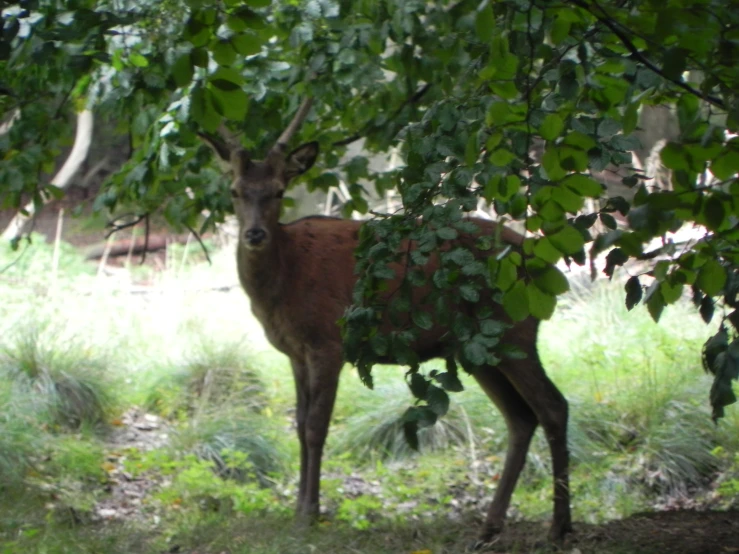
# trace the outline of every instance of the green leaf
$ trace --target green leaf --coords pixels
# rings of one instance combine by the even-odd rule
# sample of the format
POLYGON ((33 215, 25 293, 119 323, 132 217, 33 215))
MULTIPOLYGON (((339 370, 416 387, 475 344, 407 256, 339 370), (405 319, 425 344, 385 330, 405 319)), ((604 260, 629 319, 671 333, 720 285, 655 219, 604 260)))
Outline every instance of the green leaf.
POLYGON ((505 332, 508 327, 504 322, 496 320, 491 319, 487 319, 480 322, 480 331, 483 335, 490 336, 499 337, 505 332))
POLYGON ((236 60, 236 52, 229 41, 223 40, 219 40, 212 46, 211 51, 212 52, 214 61, 220 65, 225 66, 229 66, 236 60))
POLYGON ((606 257, 606 265, 604 269, 604 273, 610 278, 612 277, 615 270, 617 266, 620 266, 627 262, 629 258, 627 254, 620 248, 615 248, 610 251, 606 257))
POLYGON ((419 450, 418 430, 418 421, 415 419, 409 419, 415 417, 415 415, 408 415, 413 410, 419 409, 415 407, 410 407, 403 418, 403 427, 404 437, 407 443, 412 450, 417 451, 419 450))
POLYGON ((557 113, 547 114, 540 127, 540 135, 546 140, 553 140, 560 136, 560 135, 564 129, 564 123, 562 119, 557 113))
POLYGON ((191 95, 190 112, 192 119, 208 132, 215 132, 220 124, 221 118, 215 109, 212 97, 212 93, 208 90, 198 86, 194 88, 191 95))
POLYGON ((458 236, 458 232, 454 229, 450 227, 442 227, 436 231, 437 236, 443 240, 455 240, 458 236))
POLYGON ((489 161, 494 165, 500 167, 505 167, 516 158, 515 154, 508 150, 504 148, 500 148, 491 153, 489 157, 489 161))
POLYGON ((555 248, 564 254, 571 255, 580 251, 584 245, 584 239, 581 233, 573 227, 568 225, 558 232, 548 236, 548 239, 555 248))
POLYGON ((678 301, 682 295, 683 285, 679 283, 672 284, 667 280, 660 282, 660 292, 664 300, 667 305, 674 303, 678 301))
POLYGON ((623 133, 626 135, 630 135, 636 128, 638 121, 638 116, 639 102, 631 102, 627 107, 624 113, 623 120, 623 133))
POLYGON ((617 223, 614 217, 607 213, 599 213, 599 217, 602 223, 608 228, 613 230, 617 229, 617 223))
POLYGON ((211 85, 220 90, 224 92, 232 92, 240 89, 240 85, 231 81, 224 79, 220 78, 216 78, 210 80, 211 85))
POLYGON ((559 149, 555 146, 551 146, 546 149, 544 154, 542 157, 542 165, 546 172, 550 180, 557 181, 564 178, 567 174, 567 173, 562 167, 560 163, 560 154, 559 149))
POLYGON ((529 301, 529 297, 527 293, 527 288, 523 280, 519 280, 504 294, 502 302, 505 311, 514 322, 521 321, 527 318, 530 314, 529 301))
POLYGON ((434 378, 445 390, 452 392, 460 392, 464 390, 464 387, 457 374, 449 372, 446 372, 435 375, 434 378))
POLYGON ((474 165, 477 160, 479 152, 478 146, 477 135, 476 133, 472 133, 469 138, 466 145, 465 152, 465 163, 470 167, 474 165))
POLYGON ((474 286, 470 284, 460 285, 459 290, 460 295, 465 301, 472 302, 478 302, 480 298, 479 290, 474 286))
POLYGON ((652 294, 647 301, 647 305, 648 311, 650 315, 655 322, 658 322, 663 311, 665 306, 664 300, 662 294, 652 294))
MULTIPOLYGON (((500 290, 505 291, 509 289, 516 281, 518 277, 518 271, 516 266, 510 258, 506 257, 500 261, 497 267, 497 276, 495 276, 495 284, 500 290)), ((495 260, 492 256, 489 260, 495 260)))
POLYGON ((562 257, 561 250, 557 249, 548 237, 544 237, 537 240, 534 246, 533 251, 534 255, 547 263, 554 264, 562 257))
POLYGON ((716 296, 720 293, 724 286, 727 278, 725 269, 720 263, 713 259, 710 259, 699 269, 695 285, 708 296, 716 296))
POLYGON ((556 202, 566 211, 572 213, 578 212, 584 206, 584 198, 565 186, 558 186, 552 188, 552 199, 556 202))
POLYGON ((715 231, 719 230, 725 219, 727 214, 723 202, 717 195, 713 194, 707 198, 703 205, 703 212, 707 225, 711 230, 715 231))
POLYGON ((190 51, 190 57, 191 61, 194 66, 203 67, 203 68, 207 67, 209 62, 209 58, 208 51, 203 48, 196 48, 190 51))
POLYGON ((556 17, 552 23, 550 30, 550 39, 555 46, 559 44, 568 37, 570 31, 571 23, 565 19, 561 17, 556 17))
POLYGON ((242 55, 247 56, 259 54, 261 52, 263 41, 258 35, 252 32, 243 32, 245 33, 233 36, 230 40, 235 51, 242 55))
POLYGON ((194 72, 193 64, 189 53, 179 57, 172 66, 171 73, 176 85, 179 87, 185 87, 191 83, 194 72))
POLYGON ((246 4, 252 7, 257 8, 263 8, 271 6, 272 0, 244 0, 246 4))
POLYGON ((538 288, 547 293, 554 295, 558 295, 568 291, 570 289, 569 282, 565 275, 555 266, 551 266, 534 278, 534 282, 538 288))
POLYGON ((709 296, 704 296, 701 302, 700 308, 699 312, 704 322, 708 324, 712 320, 714 313, 715 307, 715 303, 713 299, 709 296))
POLYGON ((714 160, 712 162, 710 168, 712 173, 720 180, 727 180, 737 173, 739 173, 739 149, 737 149, 738 142, 733 142, 726 146, 734 145, 733 149, 727 149, 714 160))
POLYGON ((449 409, 450 401, 448 394, 446 393, 444 389, 431 385, 428 390, 426 397, 426 401, 429 407, 434 413, 440 417, 446 415, 449 409))
POLYGON ((567 176, 562 182, 563 185, 567 187, 580 196, 598 198, 603 194, 604 190, 603 186, 590 177, 580 173, 567 176))
POLYGON ((429 389, 430 383, 421 373, 411 373, 408 383, 409 388, 414 397, 420 400, 425 400, 429 389))
POLYGON ((433 319, 430 313, 422 311, 414 311, 412 314, 412 319, 415 325, 425 330, 430 330, 433 326, 433 319))
POLYGON ((526 288, 528 299, 528 303, 531 315, 541 320, 546 320, 550 319, 554 312, 557 301, 556 296, 541 290, 536 284, 532 282, 526 288))
POLYGON ((485 3, 483 7, 477 12, 475 20, 475 31, 480 40, 484 43, 489 43, 493 36, 493 32, 495 28, 495 20, 491 4, 485 3))
POLYGON ((149 63, 146 57, 141 54, 137 52, 132 52, 129 57, 130 62, 136 67, 144 68, 142 67, 148 67, 149 63))
POLYGON ((669 143, 660 151, 660 156, 663 164, 670 169, 675 170, 688 170, 690 167, 690 160, 688 159, 688 155, 683 146, 675 143, 669 143))
POLYGON ((485 365, 487 358, 487 350, 481 343, 474 341, 468 341, 464 346, 462 350, 463 354, 468 361, 475 366, 481 366, 485 365))
POLYGON ((625 285, 626 297, 625 305, 629 311, 641 301, 643 293, 643 290, 638 276, 633 276, 628 279, 625 285))

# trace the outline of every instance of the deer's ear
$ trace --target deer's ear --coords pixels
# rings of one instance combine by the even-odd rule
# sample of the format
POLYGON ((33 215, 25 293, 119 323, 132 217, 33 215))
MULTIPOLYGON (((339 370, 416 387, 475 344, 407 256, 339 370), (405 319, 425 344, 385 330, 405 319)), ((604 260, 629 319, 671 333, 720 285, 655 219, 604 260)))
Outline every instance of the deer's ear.
POLYGON ((219 165, 224 172, 230 171, 232 169, 231 162, 231 151, 227 143, 216 136, 203 132, 198 132, 198 137, 213 150, 216 155, 216 159, 219 165))
POLYGON ((288 181, 302 174, 311 168, 314 164, 319 153, 319 142, 313 141, 300 146, 291 152, 286 159, 285 176, 288 181))

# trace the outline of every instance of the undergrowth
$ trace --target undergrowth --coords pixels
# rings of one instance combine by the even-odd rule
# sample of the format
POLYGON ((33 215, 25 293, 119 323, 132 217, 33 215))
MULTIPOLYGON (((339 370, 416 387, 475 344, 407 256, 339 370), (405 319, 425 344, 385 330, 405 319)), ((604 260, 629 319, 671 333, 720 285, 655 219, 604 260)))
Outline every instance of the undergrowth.
MULTIPOLYGON (((376 368, 374 392, 362 386, 354 369, 344 369, 323 471, 324 524, 304 534, 285 533, 297 494, 298 446, 294 428, 294 384, 287 360, 269 349, 240 289, 211 292, 235 276, 231 252, 214 256, 214 268, 184 263, 187 248, 178 249, 172 271, 161 274, 151 292, 134 295, 127 292, 131 282, 111 284, 66 250, 51 282, 49 246, 42 246, 37 254, 31 249, 10 273, 0 276, 0 288, 28 301, 0 305, 0 540, 0 552, 144 552, 186 550, 256 552, 340 551, 340 541, 359 552, 444 551, 455 540, 441 530, 450 520, 479 517, 495 491, 505 457, 506 429, 502 417, 471 377, 462 376, 465 392, 453 395, 448 416, 421 433, 421 455, 407 449, 399 419, 412 401, 399 367, 376 368), (96 529, 96 504, 112 483, 106 439, 111 424, 133 405, 162 417, 168 427, 168 446, 148 451, 131 449, 120 454, 132 479, 157 479, 143 506, 149 522, 110 522, 96 529), (383 544, 372 545, 355 531, 382 530, 383 544)), ((707 398, 710 382, 700 368, 699 347, 710 332, 686 301, 669 307, 655 326, 644 309, 625 311, 621 287, 611 284, 574 284, 552 322, 543 323, 539 343, 543 364, 570 402, 573 508, 576 520, 597 523, 687 498, 708 507, 735 507, 739 496, 739 413, 731 408, 717 427, 711 422, 707 398)), ((511 519, 545 520, 551 516, 551 476, 548 445, 539 429, 509 511, 511 519)), ((432 361, 423 370, 438 368, 432 361)))

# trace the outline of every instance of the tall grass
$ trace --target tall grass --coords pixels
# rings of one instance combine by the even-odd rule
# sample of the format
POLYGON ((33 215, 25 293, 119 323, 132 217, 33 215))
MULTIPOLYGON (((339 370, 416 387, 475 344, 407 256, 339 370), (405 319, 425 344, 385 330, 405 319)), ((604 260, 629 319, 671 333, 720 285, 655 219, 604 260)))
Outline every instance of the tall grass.
POLYGON ((62 331, 55 330, 54 326, 37 322, 26 328, 20 327, 10 338, 7 345, 0 348, 0 376, 13 383, 18 389, 35 395, 37 401, 41 402, 51 415, 55 423, 74 429, 87 425, 92 427, 103 425, 110 414, 115 403, 115 387, 104 359, 98 358, 80 341, 73 337, 66 337, 62 331))
MULTIPOLYGON (((208 473, 207 484, 196 495, 236 498, 245 512, 255 490, 269 492, 255 506, 277 505, 283 511, 292 507, 298 468, 298 442, 294 430, 295 388, 287 359, 269 348, 237 282, 232 251, 214 253, 212 266, 190 264, 186 247, 174 252, 164 272, 136 277, 127 272, 108 277, 66 252, 51 286, 47 247, 35 243, 12 273, 0 274, 0 293, 12 299, 0 308, 0 487, 40 491, 48 489, 78 512, 91 503, 90 483, 101 480, 100 462, 105 450, 86 429, 111 419, 112 414, 134 404, 163 415, 172 427, 169 448, 155 452, 174 469, 172 503, 208 473), (141 287, 136 279, 145 277, 148 287, 141 287)), ((598 521, 645 509, 661 495, 700 489, 733 462, 739 441, 739 410, 728 408, 726 420, 715 428, 710 421, 707 398, 710 382, 700 369, 699 348, 710 331, 686 302, 670 306, 656 326, 642 307, 626 312, 620 285, 575 285, 562 300, 553 321, 542 324, 539 347, 547 372, 570 400, 573 500, 577 518, 598 521), (711 454, 723 446, 721 457, 711 454)), ((326 460, 331 475, 322 490, 341 517, 381 521, 386 514, 422 516, 448 512, 450 498, 476 514, 493 493, 507 444, 503 419, 472 378, 462 376, 467 391, 452 395, 450 414, 420 434, 422 456, 412 455, 404 440, 400 419, 412 400, 398 368, 376 368, 376 391, 365 389, 352 369, 343 371, 326 460), (349 498, 341 472, 360 484, 357 494, 349 498), (376 490, 380 503, 366 500, 376 490)), ((539 430, 512 505, 512 514, 544 519, 551 515, 551 480, 548 445, 539 430)), ((184 505, 168 506, 169 523, 196 530, 205 513, 184 505)))

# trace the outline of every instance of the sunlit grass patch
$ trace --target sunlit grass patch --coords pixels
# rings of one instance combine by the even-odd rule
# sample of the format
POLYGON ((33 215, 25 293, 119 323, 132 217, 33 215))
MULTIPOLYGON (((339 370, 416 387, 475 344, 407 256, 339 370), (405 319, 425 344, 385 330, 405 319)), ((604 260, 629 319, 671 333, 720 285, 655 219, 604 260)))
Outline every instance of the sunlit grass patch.
POLYGON ((143 405, 145 409, 153 411, 167 417, 184 417, 221 410, 247 408, 255 412, 266 410, 268 403, 266 388, 260 371, 255 368, 248 348, 242 343, 226 343, 220 344, 200 341, 187 353, 179 364, 174 364, 166 371, 148 372, 141 376, 151 382, 142 385, 143 405))
POLYGON ((115 386, 105 360, 75 337, 66 336, 52 325, 35 322, 28 327, 19 329, 4 347, 0 347, 0 374, 21 390, 33 395, 48 412, 54 423, 72 429, 78 429, 84 426, 100 426, 106 423, 115 406, 115 386))

